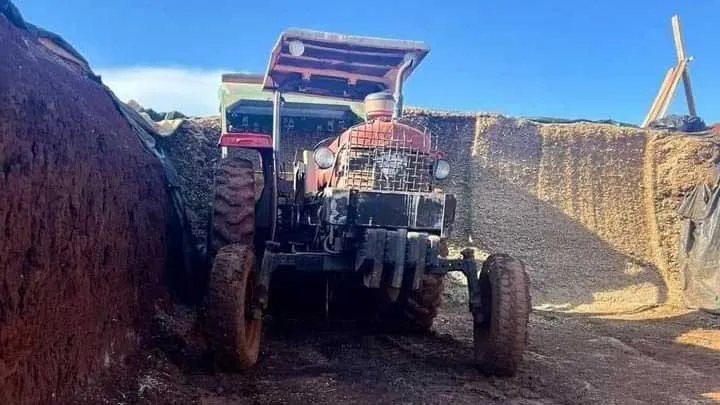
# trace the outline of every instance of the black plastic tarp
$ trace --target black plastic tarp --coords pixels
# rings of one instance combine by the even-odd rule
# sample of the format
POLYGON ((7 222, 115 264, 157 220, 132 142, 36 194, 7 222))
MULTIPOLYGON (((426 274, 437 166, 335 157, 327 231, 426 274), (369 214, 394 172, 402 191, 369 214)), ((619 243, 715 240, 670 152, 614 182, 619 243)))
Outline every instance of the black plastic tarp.
POLYGON ((715 186, 697 185, 687 196, 679 209, 679 214, 685 218, 681 235, 680 246, 680 257, 681 273, 684 279, 684 296, 686 305, 691 308, 703 310, 716 314, 720 314, 720 179, 715 186))
POLYGON ((700 132, 704 131, 708 129, 704 121, 700 117, 689 115, 671 115, 657 119, 649 124, 648 127, 652 129, 669 130, 689 133, 700 132))

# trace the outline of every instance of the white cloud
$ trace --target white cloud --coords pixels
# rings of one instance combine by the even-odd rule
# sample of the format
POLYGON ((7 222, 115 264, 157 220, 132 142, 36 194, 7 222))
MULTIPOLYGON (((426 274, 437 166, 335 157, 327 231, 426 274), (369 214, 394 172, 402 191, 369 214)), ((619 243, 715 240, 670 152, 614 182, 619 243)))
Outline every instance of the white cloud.
POLYGON ((110 87, 119 99, 126 102, 132 99, 136 101, 146 108, 151 108, 157 111, 168 111, 175 110, 191 116, 205 116, 218 114, 219 104, 218 96, 221 74, 233 71, 218 69, 202 69, 175 67, 141 67, 118 67, 95 69, 97 74, 102 76, 103 83, 110 87))

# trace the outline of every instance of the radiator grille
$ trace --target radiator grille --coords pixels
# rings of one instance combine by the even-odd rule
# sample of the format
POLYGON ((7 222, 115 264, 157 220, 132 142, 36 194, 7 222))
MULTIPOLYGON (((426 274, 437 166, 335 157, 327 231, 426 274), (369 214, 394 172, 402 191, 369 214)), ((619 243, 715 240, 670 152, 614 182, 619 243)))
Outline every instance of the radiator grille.
POLYGON ((364 190, 423 192, 433 191, 433 168, 435 156, 433 139, 427 130, 415 128, 400 122, 374 121, 354 127, 341 136, 342 144, 338 154, 339 164, 339 185, 349 188, 364 190))

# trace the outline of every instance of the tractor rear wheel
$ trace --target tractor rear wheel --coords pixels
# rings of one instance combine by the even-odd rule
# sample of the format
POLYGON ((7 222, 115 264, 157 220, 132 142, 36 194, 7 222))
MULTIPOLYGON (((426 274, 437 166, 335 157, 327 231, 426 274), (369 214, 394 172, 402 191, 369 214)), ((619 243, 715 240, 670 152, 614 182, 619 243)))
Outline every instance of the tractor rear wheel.
POLYGON ((484 373, 501 376, 513 376, 517 370, 528 341, 528 326, 531 303, 529 288, 529 278, 523 263, 506 254, 493 254, 485 261, 479 276, 476 301, 480 303, 479 312, 475 313, 474 336, 475 363, 484 373))
POLYGON ((218 364, 226 370, 243 370, 251 367, 257 362, 262 332, 262 320, 254 318, 251 312, 256 292, 256 261, 251 245, 231 244, 220 248, 215 256, 210 275, 208 294, 206 304, 206 329, 211 350, 218 364))
POLYGON ((216 169, 214 181, 214 202, 210 220, 210 228, 208 232, 208 244, 207 249, 210 260, 220 248, 226 245, 236 243, 252 246, 254 237, 255 219, 255 182, 253 165, 251 161, 244 159, 226 158, 220 160, 216 169))

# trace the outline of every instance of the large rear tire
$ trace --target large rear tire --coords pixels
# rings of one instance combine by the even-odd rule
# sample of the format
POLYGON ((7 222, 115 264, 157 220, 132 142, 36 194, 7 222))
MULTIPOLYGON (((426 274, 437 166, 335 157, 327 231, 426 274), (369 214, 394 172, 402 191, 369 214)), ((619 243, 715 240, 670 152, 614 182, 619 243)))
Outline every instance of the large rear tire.
POLYGON ((255 256, 251 247, 247 245, 232 244, 220 248, 215 256, 210 276, 206 308, 206 329, 211 350, 218 365, 225 369, 234 371, 248 369, 257 363, 262 332, 262 320, 254 319, 250 311, 256 291, 256 267, 255 256))
POLYGON ((251 161, 244 159, 226 158, 219 161, 215 175, 214 198, 210 221, 210 228, 208 232, 208 258, 212 258, 219 249, 229 244, 237 243, 249 246, 253 245, 255 225, 255 182, 253 165, 251 161))
POLYGON ((480 304, 480 308, 474 323, 474 344, 476 365, 486 374, 501 376, 511 376, 516 373, 528 342, 528 326, 531 309, 531 301, 529 287, 529 278, 523 263, 505 254, 493 254, 483 263, 476 290, 480 304))
POLYGON ((214 179, 214 199, 209 224, 207 244, 207 256, 210 269, 207 282, 206 313, 206 330, 210 347, 218 365, 227 370, 240 370, 249 368, 257 362, 262 330, 262 321, 253 319, 249 311, 254 299, 256 286, 256 261, 253 247, 255 230, 255 180, 252 162, 246 159, 224 158, 218 162, 214 179))

